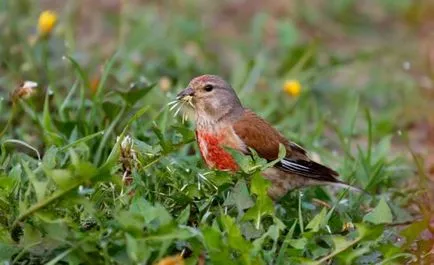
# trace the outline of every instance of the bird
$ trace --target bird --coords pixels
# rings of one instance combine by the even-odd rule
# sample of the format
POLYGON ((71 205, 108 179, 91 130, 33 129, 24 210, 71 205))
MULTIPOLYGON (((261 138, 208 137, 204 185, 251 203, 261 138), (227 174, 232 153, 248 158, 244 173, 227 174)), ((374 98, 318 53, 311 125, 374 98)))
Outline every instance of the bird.
POLYGON ((228 148, 246 155, 252 155, 252 150, 260 157, 270 161, 276 160, 279 155, 279 147, 283 146, 286 152, 285 157, 271 167, 264 170, 261 174, 271 182, 268 192, 269 197, 276 201, 280 199, 292 190, 308 186, 326 184, 336 185, 358 190, 358 189, 338 179, 339 174, 334 170, 310 159, 307 152, 304 148, 288 139, 265 120, 251 110, 244 107, 232 86, 222 78, 216 75, 205 74, 194 78, 190 81, 187 87, 177 94, 175 102, 181 103, 185 112, 190 113, 195 123, 195 135, 202 159, 209 168, 222 171, 237 172, 240 168, 232 154, 228 152, 228 148))

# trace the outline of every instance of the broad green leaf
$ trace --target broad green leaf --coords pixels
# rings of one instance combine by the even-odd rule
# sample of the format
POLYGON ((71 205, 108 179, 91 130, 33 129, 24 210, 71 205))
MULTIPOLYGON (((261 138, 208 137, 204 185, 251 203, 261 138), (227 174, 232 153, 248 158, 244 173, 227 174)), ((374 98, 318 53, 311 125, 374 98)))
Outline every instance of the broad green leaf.
POLYGON ((52 169, 56 167, 56 158, 58 153, 58 149, 54 146, 51 146, 46 152, 42 160, 45 169, 52 169))
POLYGON ((355 226, 359 235, 358 238, 366 240, 375 240, 382 235, 382 234, 384 230, 384 226, 382 225, 371 226, 363 223, 356 223, 355 226))
POLYGON ((428 228, 429 224, 429 221, 426 217, 425 219, 421 221, 415 222, 411 224, 405 228, 400 232, 400 235, 405 237, 407 242, 405 244, 409 245, 415 241, 421 234, 424 230, 428 228))
POLYGON ((191 209, 190 205, 186 205, 188 206, 184 209, 182 211, 178 217, 177 219, 177 223, 182 225, 186 225, 190 216, 190 213, 191 209))
POLYGON ((98 169, 91 163, 87 161, 80 161, 75 167, 75 174, 80 177, 81 180, 89 180, 96 176, 98 173, 98 169))
POLYGON ((35 175, 33 171, 30 170, 27 163, 23 163, 23 166, 26 173, 35 191, 36 196, 38 201, 40 201, 45 197, 45 193, 47 188, 48 182, 45 180, 39 180, 37 176, 35 175))
POLYGON ((368 222, 375 224, 379 224, 392 223, 393 219, 393 216, 391 211, 384 197, 383 197, 375 208, 369 213, 364 216, 363 221, 368 222))
POLYGON ((337 235, 333 235, 331 239, 332 239, 334 246, 335 251, 338 252, 339 252, 345 249, 354 244, 354 241, 347 240, 345 237, 337 235))
POLYGON ((128 90, 116 90, 116 91, 128 104, 132 106, 141 99, 147 94, 148 94, 155 85, 156 84, 138 84, 137 86, 133 87, 128 90))
POLYGON ((226 215, 222 215, 221 219, 224 229, 227 233, 229 247, 240 250, 242 254, 243 253, 249 252, 251 246, 250 242, 246 241, 243 237, 239 228, 236 224, 232 218, 226 215))
POLYGON ((128 255, 133 262, 138 263, 139 259, 138 255, 139 249, 136 239, 132 236, 130 234, 126 233, 125 235, 126 241, 127 251, 128 255))
POLYGON ((22 172, 22 168, 21 164, 15 164, 17 165, 13 166, 9 173, 8 177, 16 180, 19 181, 21 180, 22 172))
POLYGON ((173 219, 169 212, 160 204, 153 205, 147 201, 143 198, 135 198, 131 204, 130 208, 130 212, 140 215, 144 220, 145 223, 142 225, 148 225, 152 229, 156 230, 161 226, 169 225, 173 220, 173 219))
POLYGON ((254 248, 253 249, 253 254, 258 255, 261 251, 262 253, 264 246, 265 248, 265 243, 269 243, 265 240, 270 237, 273 241, 273 246, 271 250, 267 252, 275 254, 277 243, 278 238, 280 234, 280 230, 281 230, 278 225, 271 225, 268 229, 266 233, 263 234, 260 238, 256 239, 253 243, 254 248))
POLYGON ((244 179, 240 179, 236 184, 232 190, 232 191, 229 196, 225 202, 225 205, 231 205, 235 204, 238 210, 241 211, 245 209, 247 209, 253 206, 254 202, 251 197, 248 191, 247 185, 244 179))
POLYGON ((231 154, 231 155, 235 160, 239 166, 241 170, 240 171, 245 173, 248 174, 253 174, 266 165, 266 161, 265 159, 260 157, 254 149, 249 148, 250 155, 248 156, 234 149, 225 146, 225 150, 231 154))
POLYGON ((243 222, 240 224, 240 228, 244 237, 248 240, 254 239, 258 239, 264 235, 264 229, 261 228, 257 229, 252 222, 243 222))
POLYGON ((343 263, 341 264, 350 265, 355 264, 355 259, 365 254, 370 252, 372 250, 367 246, 362 246, 364 247, 355 248, 357 249, 350 248, 345 251, 344 251, 338 255, 337 254, 337 258, 343 263))
POLYGON ((254 174, 252 179, 251 182, 251 192, 259 196, 267 196, 268 188, 271 185, 269 180, 265 179, 259 172, 254 174))
POLYGON ((215 172, 212 173, 214 174, 207 175, 212 182, 212 183, 218 187, 222 186, 223 185, 228 184, 233 182, 233 177, 230 173, 221 171, 222 172, 217 171, 215 172))
POLYGON ((202 229, 202 233, 205 247, 210 258, 213 264, 226 264, 231 265, 240 264, 235 261, 233 256, 231 255, 227 246, 223 240, 220 232, 211 227, 206 227, 202 229))
POLYGON ((182 135, 183 139, 190 139, 195 137, 194 135, 194 131, 189 128, 188 128, 184 126, 172 125, 171 128, 172 128, 178 132, 178 133, 182 135))
POLYGON ((271 225, 266 233, 273 241, 277 241, 279 237, 281 230, 284 230, 278 225, 271 225))
POLYGON ((219 251, 220 249, 223 250, 221 247, 222 245, 222 241, 221 237, 220 232, 216 230, 211 227, 206 227, 202 229, 202 232, 204 239, 205 246, 211 251, 219 251))
POLYGON ((150 209, 150 211, 148 211, 144 217, 145 217, 145 221, 149 224, 153 223, 152 224, 156 226, 163 226, 169 224, 173 219, 169 212, 160 204, 156 204, 155 206, 150 209))
POLYGON ((78 180, 74 178, 72 174, 69 170, 63 169, 55 169, 53 170, 47 170, 46 172, 47 176, 51 177, 56 184, 62 189, 66 189, 70 187, 75 184, 78 180))
POLYGON ((246 212, 243 217, 242 220, 254 220, 256 228, 259 229, 260 223, 261 223, 261 219, 263 216, 272 215, 274 214, 274 206, 272 200, 267 196, 260 196, 256 201, 255 205, 246 212))
POLYGON ((253 176, 251 183, 251 192, 257 195, 257 198, 254 206, 247 211, 244 215, 242 219, 246 221, 249 220, 254 220, 256 229, 259 229, 262 217, 268 215, 274 215, 274 205, 271 199, 268 195, 268 187, 270 186, 270 182, 263 177, 260 172, 256 172, 253 176))
POLYGON ((143 217, 137 214, 134 214, 130 212, 126 211, 121 211, 117 213, 116 218, 116 219, 123 228, 123 230, 135 235, 139 235, 142 234, 144 226, 144 221, 143 217))
POLYGON ((314 232, 318 232, 322 227, 326 225, 325 223, 326 221, 327 209, 324 207, 321 211, 321 212, 316 215, 309 223, 306 227, 307 230, 311 230, 314 232))
POLYGON ((130 205, 129 211, 132 213, 134 213, 144 216, 150 211, 153 206, 144 198, 139 197, 135 197, 132 201, 130 205))
POLYGON ((6 176, 4 176, 0 175, 0 191, 4 191, 5 193, 3 194, 8 194, 13 191, 12 190, 14 186, 18 181, 16 179, 6 176))
POLYGON ((120 111, 122 107, 118 104, 108 101, 104 102, 103 101, 102 107, 105 113, 110 120, 113 120, 117 116, 120 111))
POLYGON ((307 239, 305 238, 301 238, 297 239, 288 239, 288 244, 297 249, 303 250, 305 247, 307 243, 307 239))
POLYGON ((31 246, 41 241, 42 239, 42 233, 35 227, 29 224, 25 224, 24 227, 23 242, 24 246, 31 246))
POLYGON ((46 234, 46 236, 52 239, 57 240, 61 242, 65 240, 68 236, 68 228, 66 223, 64 222, 53 222, 51 223, 45 223, 43 227, 44 227, 44 231, 46 234))
POLYGON ((19 248, 11 244, 7 244, 0 242, 0 262, 4 262, 4 264, 8 264, 7 263, 14 254, 19 251, 19 248))

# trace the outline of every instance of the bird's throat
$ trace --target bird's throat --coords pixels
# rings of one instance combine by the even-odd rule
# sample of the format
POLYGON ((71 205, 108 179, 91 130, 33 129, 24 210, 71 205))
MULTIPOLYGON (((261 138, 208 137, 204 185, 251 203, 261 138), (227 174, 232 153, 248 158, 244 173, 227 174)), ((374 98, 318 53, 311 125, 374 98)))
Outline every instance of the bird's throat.
POLYGON ((196 109, 196 125, 197 129, 202 130, 218 132, 226 127, 230 124, 239 119, 242 115, 244 111, 243 107, 241 105, 237 105, 221 110, 214 113, 200 109, 196 109))

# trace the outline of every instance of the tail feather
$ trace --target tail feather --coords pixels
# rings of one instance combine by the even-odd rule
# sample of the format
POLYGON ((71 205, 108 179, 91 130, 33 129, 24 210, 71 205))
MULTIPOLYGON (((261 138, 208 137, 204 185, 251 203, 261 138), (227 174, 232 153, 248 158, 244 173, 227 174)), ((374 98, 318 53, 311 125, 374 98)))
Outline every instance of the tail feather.
POLYGON ((350 189, 351 190, 359 192, 367 193, 367 192, 359 188, 346 183, 338 179, 339 174, 335 171, 326 166, 320 164, 316 162, 309 160, 293 160, 285 158, 274 166, 278 168, 289 173, 294 174, 308 178, 313 180, 318 183, 327 183, 336 186, 350 189))
POLYGON ((285 171, 295 174, 315 179, 320 181, 335 182, 340 182, 336 178, 339 174, 335 171, 325 166, 310 160, 311 161, 305 160, 296 160, 284 159, 275 165, 285 171))

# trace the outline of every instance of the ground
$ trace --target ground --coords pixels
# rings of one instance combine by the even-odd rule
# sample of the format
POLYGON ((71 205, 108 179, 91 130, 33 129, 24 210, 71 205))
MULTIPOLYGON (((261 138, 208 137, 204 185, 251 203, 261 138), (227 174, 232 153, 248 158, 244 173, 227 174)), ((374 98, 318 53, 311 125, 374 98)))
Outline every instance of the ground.
POLYGON ((434 142, 434 86, 433 82, 434 48, 430 31, 434 22, 430 16, 434 7, 431 1, 320 1, 141 1, 103 0, 97 1, 7 0, 0 4, 0 98, 0 260, 20 264, 153 264, 223 264, 429 264, 433 263, 434 222, 433 218, 434 142), (344 180, 366 190, 370 194, 356 193, 330 187, 316 187, 293 191, 275 205, 266 195, 267 182, 259 174, 267 165, 262 160, 236 156, 243 170, 235 175, 207 170, 194 144, 193 123, 174 115, 168 104, 193 76, 212 72, 228 79, 240 96, 242 102, 272 123, 285 135, 308 149, 311 157, 335 168, 344 180), (37 19, 44 10, 55 10, 58 22, 43 35, 37 19), (287 93, 283 88, 288 80, 301 83, 301 94, 287 93), (37 89, 23 88, 22 81, 36 81, 37 89))

